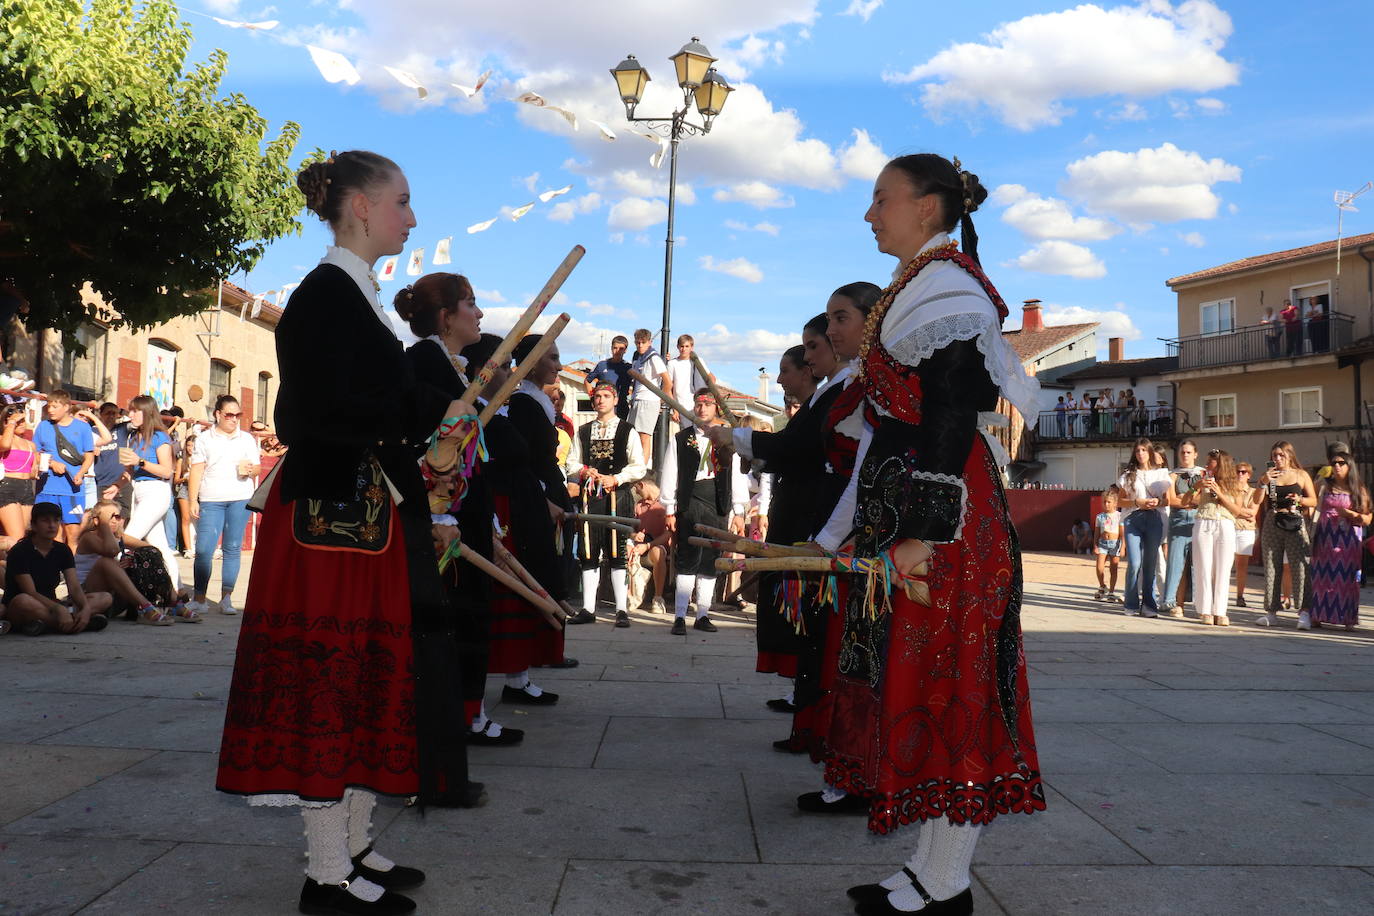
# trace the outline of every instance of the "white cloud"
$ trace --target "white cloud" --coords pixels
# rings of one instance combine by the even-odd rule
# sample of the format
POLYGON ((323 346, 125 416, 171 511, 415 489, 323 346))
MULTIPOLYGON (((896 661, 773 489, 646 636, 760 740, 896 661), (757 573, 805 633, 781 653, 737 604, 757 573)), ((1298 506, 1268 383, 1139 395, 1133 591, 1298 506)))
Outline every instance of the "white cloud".
MULTIPOLYGON (((608 177, 596 177, 592 179, 593 186, 605 190, 617 190, 629 196, 644 197, 667 197, 669 190, 668 176, 661 174, 646 174, 636 169, 617 169, 608 177)), ((676 187, 677 202, 687 205, 695 204, 697 199, 693 185, 689 182, 679 181, 676 187)))
POLYGON ((873 181, 891 158, 871 138, 866 130, 855 128, 853 132, 853 142, 848 146, 841 148, 838 153, 841 172, 848 176, 863 181, 873 181))
POLYGON ((1108 116, 1110 120, 1125 121, 1135 121, 1147 119, 1148 114, 1144 108, 1138 103, 1133 101, 1129 101, 1124 103, 1117 109, 1108 116))
POLYGON ((729 187, 717 190, 712 197, 719 202, 742 202, 759 209, 790 207, 794 205, 794 201, 777 188, 760 181, 749 181, 735 184, 729 187))
POLYGON ((608 218, 608 226, 614 230, 639 231, 665 221, 667 217, 667 203, 658 199, 648 200, 631 196, 618 202, 611 208, 608 218))
POLYGON ((742 257, 737 258, 726 261, 718 261, 710 255, 704 255, 699 260, 699 264, 704 270, 722 273, 753 283, 758 283, 762 281, 764 275, 760 268, 755 264, 742 257))
POLYGON ((1178 236, 1184 243, 1192 247, 1200 248, 1206 246, 1206 241, 1202 234, 1195 231, 1186 233, 1182 233, 1178 236))
POLYGON ((1017 267, 1032 272, 1081 278, 1095 278, 1106 275, 1106 267, 1088 248, 1065 241, 1046 240, 1003 266, 1017 267))
POLYGON ((1047 305, 1043 307, 1043 320, 1046 326, 1057 326, 1097 322, 1101 324, 1098 335, 1099 349, 1106 351, 1108 338, 1120 337, 1129 342, 1142 338, 1142 332, 1125 310, 1124 304, 1118 302, 1115 309, 1097 310, 1076 306, 1047 305))
MULTIPOLYGON (((693 332, 697 351, 713 364, 728 362, 742 362, 765 366, 773 373, 781 356, 788 348, 801 342, 800 333, 782 334, 764 330, 749 330, 742 332, 731 332, 725 324, 714 324, 704 333, 693 332)), ((758 390, 756 386, 742 389, 751 392, 758 390)))
POLYGON ((589 314, 595 316, 610 316, 630 320, 636 319, 637 315, 633 310, 606 304, 593 303, 587 300, 582 300, 575 303, 574 307, 585 310, 589 314))
POLYGON ((749 75, 750 71, 769 63, 781 64, 786 50, 786 43, 780 40, 770 41, 752 34, 747 36, 734 46, 724 48, 715 66, 719 71, 731 77, 741 79, 749 75))
POLYGON ((1002 220, 1020 231, 1026 238, 1034 240, 1059 239, 1078 241, 1101 241, 1112 237, 1121 231, 1120 227, 1107 220, 1089 217, 1074 217, 1065 201, 1055 198, 1046 198, 1028 191, 1021 185, 1002 185, 995 189, 989 197, 995 202, 1008 204, 1002 215, 1002 220))
POLYGON ((752 225, 736 220, 731 219, 725 221, 724 225, 731 230, 745 232, 752 231, 764 233, 776 237, 780 231, 780 227, 772 223, 764 221, 759 222, 752 225))
POLYGON ((507 301, 499 290, 486 290, 474 288, 473 292, 477 299, 480 306, 486 303, 497 304, 504 303, 507 301))
POLYGON ((570 222, 578 215, 594 212, 602 206, 602 196, 594 191, 570 201, 562 201, 555 205, 547 215, 547 219, 558 222, 570 222))
POLYGON ((536 188, 540 178, 540 172, 536 171, 531 174, 524 177, 521 181, 525 188, 532 194, 536 193, 536 188))
POLYGON ((1167 142, 1154 149, 1145 148, 1135 152, 1105 151, 1071 163, 1065 168, 1068 176, 1062 187, 1065 192, 1091 210, 1108 214, 1137 225, 1154 221, 1170 222, 1188 219, 1210 219, 1215 217, 1221 201, 1211 186, 1222 181, 1241 181, 1241 169, 1219 158, 1205 159, 1196 152, 1182 150, 1167 142))
POLYGON ((1226 108, 1226 104, 1219 99, 1207 97, 1195 99, 1194 103, 1197 108, 1208 114, 1221 114, 1225 112, 1226 108))
POLYGON ((851 0, 850 5, 840 14, 847 16, 856 16, 861 18, 864 22, 868 21, 875 11, 883 5, 883 0, 851 0))
POLYGON ((1138 5, 1105 8, 1087 2, 1065 11, 1031 15, 997 27, 981 43, 965 42, 948 48, 905 73, 885 75, 888 82, 923 83, 922 103, 934 117, 987 105, 1006 123, 1021 130, 1057 124, 1074 111, 1064 100, 1109 95, 1143 98, 1175 91, 1206 92, 1238 83, 1239 67, 1219 54, 1233 30, 1231 18, 1210 0, 1188 0, 1175 6, 1166 0, 1143 0, 1138 5))

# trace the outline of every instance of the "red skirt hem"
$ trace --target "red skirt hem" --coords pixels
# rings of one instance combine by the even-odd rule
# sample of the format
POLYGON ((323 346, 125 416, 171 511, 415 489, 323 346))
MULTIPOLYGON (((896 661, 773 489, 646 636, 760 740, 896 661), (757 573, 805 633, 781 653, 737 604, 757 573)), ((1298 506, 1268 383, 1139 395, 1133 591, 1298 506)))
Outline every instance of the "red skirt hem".
POLYGON ((797 656, 793 654, 777 652, 766 652, 760 651, 757 656, 756 667, 756 673, 771 673, 786 678, 792 678, 796 676, 797 670, 797 656))

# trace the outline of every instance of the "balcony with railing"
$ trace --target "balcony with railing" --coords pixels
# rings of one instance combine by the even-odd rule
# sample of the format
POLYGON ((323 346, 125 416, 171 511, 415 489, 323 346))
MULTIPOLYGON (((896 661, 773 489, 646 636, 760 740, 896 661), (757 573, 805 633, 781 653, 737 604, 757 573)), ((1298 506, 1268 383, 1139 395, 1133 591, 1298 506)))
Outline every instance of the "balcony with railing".
POLYGON ((1305 321, 1292 331, 1280 322, 1239 327, 1228 330, 1166 340, 1169 355, 1178 357, 1180 370, 1297 358, 1327 353, 1349 345, 1354 338, 1354 317, 1333 311, 1322 319, 1305 321))
POLYGON ((1082 408, 1041 411, 1035 426, 1035 436, 1039 445, 1096 442, 1127 442, 1142 437, 1154 439, 1167 439, 1182 431, 1189 419, 1186 411, 1171 406, 1156 406, 1136 407, 1124 407, 1082 408))

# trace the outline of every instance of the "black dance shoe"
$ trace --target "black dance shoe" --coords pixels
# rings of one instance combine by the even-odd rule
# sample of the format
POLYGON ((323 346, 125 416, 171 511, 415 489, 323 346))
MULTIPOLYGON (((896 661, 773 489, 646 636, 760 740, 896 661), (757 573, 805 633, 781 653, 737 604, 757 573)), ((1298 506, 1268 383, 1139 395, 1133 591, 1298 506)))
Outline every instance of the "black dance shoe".
POLYGON ((502 702, 520 705, 531 705, 542 706, 553 705, 558 702, 559 695, 544 690, 537 696, 531 694, 524 688, 514 688, 506 684, 502 691, 502 702))
POLYGON ((298 908, 301 913, 317 916, 400 916, 414 912, 416 908, 415 902, 406 896, 387 890, 375 901, 366 901, 347 892, 348 883, 363 876, 356 870, 341 885, 321 884, 307 878, 301 892, 298 908))
POLYGON ((805 753, 806 748, 794 745, 791 739, 787 738, 773 742, 774 749, 784 753, 795 754, 805 753))
POLYGON ((686 635, 686 627, 685 618, 681 617, 676 617, 670 631, 671 635, 684 636, 686 635))
POLYGON ((588 624, 596 622, 597 618, 595 613, 584 609, 578 611, 576 614, 566 619, 566 624, 571 625, 588 624))
POLYGON ((794 713, 797 707, 794 703, 784 698, 777 698, 766 701, 767 708, 776 712, 785 713, 794 713))
POLYGON ((707 616, 699 616, 693 625, 693 629, 706 632, 717 632, 718 628, 707 616))
MULTIPOLYGON (((973 912, 973 905, 971 889, 966 889, 952 898, 941 901, 935 900, 925 893, 918 883, 914 885, 922 895, 926 903, 918 912, 927 916, 970 916, 973 912)), ((903 911, 895 909, 884 894, 880 901, 856 904, 855 913, 859 916, 903 916, 903 911)))
MULTIPOLYGON (((875 904, 885 902, 889 891, 880 884, 875 883, 851 887, 845 892, 856 904, 875 904)), ((917 881, 916 875, 905 864, 902 869, 913 884, 917 881)))
POLYGON ((614 626, 617 628, 629 628, 631 624, 627 611, 617 611, 616 618, 614 626))
POLYGON ((365 850, 351 859, 356 874, 388 890, 402 890, 417 887, 425 882, 426 878, 424 872, 416 868, 397 865, 386 871, 377 870, 363 864, 363 860, 373 851, 373 846, 368 846, 365 850))
POLYGON ((523 740, 524 731, 520 729, 502 727, 498 735, 489 734, 489 728, 493 724, 492 720, 488 720, 487 725, 480 731, 475 732, 469 731, 467 741, 470 745, 490 747, 512 746, 520 744, 523 740))
POLYGON ((797 797, 797 806, 800 811, 808 813, 841 814, 867 814, 870 806, 867 800, 859 795, 847 794, 834 802, 825 802, 822 792, 816 791, 802 794, 797 797))

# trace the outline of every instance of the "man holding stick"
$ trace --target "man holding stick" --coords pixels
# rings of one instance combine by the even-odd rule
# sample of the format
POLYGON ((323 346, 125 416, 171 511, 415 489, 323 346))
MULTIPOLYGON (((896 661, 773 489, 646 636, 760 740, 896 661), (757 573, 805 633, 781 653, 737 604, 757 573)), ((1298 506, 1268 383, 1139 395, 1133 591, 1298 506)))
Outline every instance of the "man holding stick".
MULTIPOLYGON (((685 636, 688 605, 695 593, 697 615, 694 629, 712 633, 717 629, 708 616, 716 581, 714 563, 717 554, 712 548, 690 544, 689 537, 698 523, 723 528, 729 516, 729 529, 742 537, 749 500, 747 476, 742 472, 738 457, 728 450, 717 450, 695 425, 684 429, 674 438, 673 446, 666 450, 662 479, 662 498, 670 530, 675 532, 675 560, 677 571, 675 587, 675 619, 671 633, 685 636)), ((703 388, 695 393, 693 409, 697 425, 707 428, 724 424, 709 389, 703 388)))
MULTIPOLYGON (((642 479, 647 469, 640 440, 629 423, 623 421, 615 414, 619 399, 615 384, 600 381, 593 389, 591 399, 596 418, 579 429, 574 437, 568 461, 569 480, 579 485, 580 512, 635 518, 632 485, 642 479)), ((608 526, 580 522, 580 561, 584 608, 567 622, 575 624, 591 623, 596 620, 596 598, 602 565, 610 566, 616 613, 616 627, 624 628, 630 625, 628 613, 627 540, 625 533, 608 526)))

